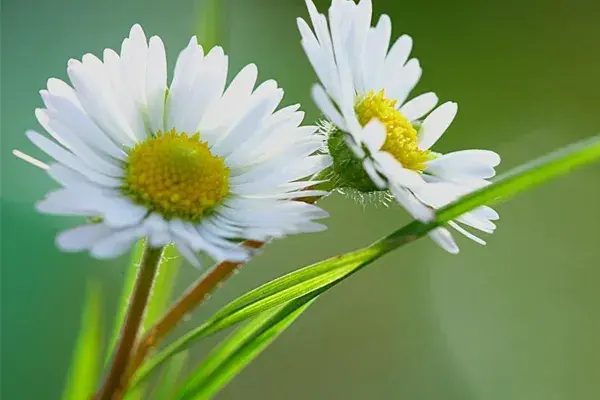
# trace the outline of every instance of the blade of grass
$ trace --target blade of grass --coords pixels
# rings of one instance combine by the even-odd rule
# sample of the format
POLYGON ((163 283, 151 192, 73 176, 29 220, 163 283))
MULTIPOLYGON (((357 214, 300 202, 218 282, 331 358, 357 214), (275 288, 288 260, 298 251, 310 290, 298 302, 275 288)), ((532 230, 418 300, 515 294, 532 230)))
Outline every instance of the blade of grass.
POLYGON ((289 326, 293 323, 306 308, 314 301, 314 297, 303 297, 289 303, 264 312, 255 317, 244 326, 233 333, 222 342, 212 351, 204 362, 186 380, 177 394, 174 398, 179 400, 202 399, 209 399, 219 391, 238 373, 270 344, 289 326))
POLYGON ((369 247, 326 260, 274 280, 238 298, 224 307, 203 324, 177 340, 143 365, 131 383, 132 387, 138 384, 156 367, 173 355, 189 347, 192 342, 227 328, 245 319, 310 293, 334 286, 356 272, 385 254, 425 235, 434 229, 467 212, 483 205, 497 203, 519 193, 565 174, 575 168, 586 165, 600 159, 600 134, 572 145, 520 167, 497 179, 493 184, 465 196, 437 211, 435 219, 428 223, 414 221, 408 225, 379 240, 369 247))
POLYGON ((99 377, 100 370, 101 354, 102 331, 101 320, 102 315, 101 308, 101 292, 99 286, 94 283, 89 283, 87 290, 86 299, 83 307, 81 324, 78 337, 76 343, 73 359, 69 369, 66 385, 62 396, 62 400, 77 400, 89 398, 94 392, 96 383, 99 377))
POLYGON ((188 359, 188 351, 181 352, 172 358, 165 368, 161 379, 154 392, 156 399, 173 399, 176 390, 176 386, 181 373, 188 359))
POLYGON ((200 0, 197 2, 198 6, 198 23, 196 31, 199 43, 201 43, 205 49, 209 49, 219 44, 223 44, 226 40, 227 27, 227 23, 225 20, 226 7, 220 7, 220 2, 223 0, 200 0))

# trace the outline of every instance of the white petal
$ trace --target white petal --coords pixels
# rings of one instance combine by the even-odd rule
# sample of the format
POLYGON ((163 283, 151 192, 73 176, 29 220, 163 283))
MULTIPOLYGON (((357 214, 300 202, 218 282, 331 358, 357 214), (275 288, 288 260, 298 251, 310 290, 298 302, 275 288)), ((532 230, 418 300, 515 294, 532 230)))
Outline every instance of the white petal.
POLYGON ((83 108, 78 98, 76 93, 73 88, 63 81, 59 79, 55 78, 48 78, 47 84, 48 92, 56 96, 64 98, 69 101, 76 105, 80 108, 83 109, 83 108))
POLYGON ((172 241, 172 237, 169 230, 169 222, 165 220, 162 216, 156 213, 153 213, 144 220, 143 226, 149 241, 150 245, 157 247, 167 245, 172 241))
POLYGON ((265 198, 282 199, 295 199, 309 197, 322 197, 327 196, 330 192, 319 190, 299 190, 301 191, 290 192, 286 192, 269 195, 268 194, 264 195, 265 198))
POLYGON ((386 128, 380 121, 376 119, 372 119, 363 129, 360 134, 360 139, 367 147, 372 153, 378 152, 381 148, 385 142, 386 138, 386 128))
POLYGON ((57 161, 71 168, 80 172, 93 182, 97 183, 104 186, 113 187, 117 187, 121 186, 121 181, 118 179, 112 178, 94 171, 89 168, 78 158, 74 155, 58 145, 34 131, 27 131, 26 134, 29 139, 39 148, 57 161))
POLYGON ((129 119, 124 113, 125 109, 118 106, 122 104, 111 89, 112 85, 105 66, 94 55, 86 54, 83 58, 83 63, 76 60, 69 60, 67 71, 70 79, 85 110, 88 114, 103 131, 107 132, 120 143, 128 143, 139 140, 143 134, 138 128, 140 123, 136 121, 136 116, 139 120, 140 115, 135 115, 134 110, 128 110, 129 119))
POLYGON ((495 152, 483 150, 464 150, 445 154, 427 163, 427 168, 426 172, 435 175, 451 180, 458 179, 487 179, 493 177, 495 173, 494 167, 499 164, 500 158, 495 152))
POLYGON ((468 231, 460 226, 460 225, 452 221, 451 221, 447 223, 450 226, 457 230, 457 231, 465 236, 470 239, 481 245, 486 245, 486 242, 468 231))
MULTIPOLYGON (((78 100, 75 101, 71 100, 71 96, 76 96, 74 90, 64 83, 58 84, 59 88, 67 87, 72 93, 65 93, 62 91, 56 92, 56 82, 49 80, 48 83, 49 90, 40 92, 43 100, 48 110, 45 110, 51 118, 55 119, 75 133, 87 144, 94 148, 112 157, 122 160, 126 159, 126 154, 121 147, 121 144, 97 126, 83 109, 78 100), (50 90, 51 86, 55 90, 50 90)), ((56 138, 60 143, 64 145, 60 138, 56 138)))
POLYGON ((389 78, 386 82, 386 97, 397 101, 397 107, 400 107, 406 100, 410 92, 417 84, 422 74, 422 70, 419 61, 413 58, 414 59, 409 60, 401 70, 395 72, 394 76, 389 78))
POLYGON ((104 224, 99 223, 97 224, 91 224, 83 225, 61 232, 56 238, 56 243, 61 251, 70 252, 76 252, 89 249, 97 242, 109 236, 112 232, 112 230, 104 224))
POLYGON ((445 228, 438 228, 429 233, 429 236, 441 247, 448 252, 452 254, 456 254, 460 251, 454 240, 450 232, 445 228))
MULTIPOLYGON (((86 111, 94 122, 116 143, 120 146, 131 147, 137 142, 146 139, 148 132, 145 123, 146 106, 137 99, 138 89, 132 89, 133 82, 128 78, 128 65, 113 49, 105 49, 103 53, 103 70, 106 76, 103 83, 111 89, 104 95, 116 105, 116 110, 104 106, 96 108, 91 108, 87 106, 86 111), (104 121, 100 118, 106 118, 108 112, 120 114, 117 118, 124 121, 128 125, 122 128, 110 121, 104 121), (90 114, 94 112, 101 112, 106 113, 101 115, 90 114)), ((97 73, 92 70, 88 74, 93 76, 97 73)), ((124 42, 131 40, 127 38, 124 42)))
POLYGON ((490 220, 497 220, 500 218, 498 213, 493 209, 487 206, 477 207, 476 209, 471 211, 470 213, 478 217, 478 218, 482 218, 490 220))
POLYGON ((36 203, 36 210, 41 213, 69 216, 69 215, 86 216, 101 216, 100 210, 105 202, 105 199, 99 191, 86 187, 85 190, 59 189, 48 193, 44 199, 36 203))
POLYGON ((189 88, 189 92, 181 102, 177 102, 182 109, 180 113, 180 118, 177 122, 176 129, 190 133, 198 131, 202 120, 210 106, 218 103, 223 93, 228 71, 228 58, 224 53, 222 48, 217 46, 211 49, 204 59, 202 63, 197 66, 196 77, 193 86, 189 88))
MULTIPOLYGON (((339 85, 333 53, 331 48, 322 48, 306 22, 302 19, 298 17, 297 23, 302 39, 301 44, 316 74, 323 85, 331 95, 335 99, 339 98, 339 85)), ((329 42, 331 41, 328 34, 327 35, 329 42)))
POLYGON ((367 173, 373 183, 377 188, 382 189, 387 188, 388 185, 378 172, 375 167, 372 160, 366 157, 363 163, 363 168, 367 173))
POLYGON ((384 151, 380 151, 371 155, 379 167, 378 169, 393 183, 412 189, 416 189, 426 185, 420 174, 414 171, 402 167, 401 163, 394 158, 391 154, 384 151))
POLYGON ((196 268, 201 269, 202 267, 200 260, 194 251, 182 241, 176 240, 175 243, 178 251, 190 264, 196 268))
POLYGON ((164 45, 161 39, 157 36, 153 36, 150 40, 147 56, 147 66, 145 86, 145 92, 147 104, 147 110, 151 132, 164 131, 164 116, 166 83, 167 79, 167 63, 164 45))
MULTIPOLYGON (((186 118, 188 109, 194 105, 190 104, 191 98, 191 91, 194 85, 198 71, 204 57, 202 46, 198 45, 195 35, 190 40, 187 47, 179 54, 176 63, 172 82, 169 91, 165 108, 167 110, 166 123, 166 129, 177 128, 179 131, 186 118)), ((193 129, 192 131, 187 133, 193 133, 193 129)))
POLYGON ((235 119, 239 117, 248 106, 251 99, 250 97, 255 85, 258 73, 257 68, 255 64, 248 64, 235 77, 228 87, 220 100, 216 102, 206 113, 201 122, 198 130, 201 132, 207 129, 213 129, 227 123, 233 123, 235 119))
POLYGON ((406 63, 412 49, 413 41, 411 37, 407 35, 401 35, 392 46, 385 60, 384 75, 386 82, 389 82, 395 79, 398 73, 406 63))
POLYGON ((31 156, 20 151, 16 149, 12 151, 13 155, 28 163, 41 169, 42 169, 46 170, 50 168, 49 165, 46 164, 39 160, 38 160, 31 156))
POLYGON ((426 150, 432 147, 449 127, 457 113, 457 104, 453 102, 446 102, 437 108, 425 118, 418 132, 419 138, 419 146, 422 150, 426 150))
POLYGON ((359 132, 355 135, 357 136, 351 135, 345 135, 344 139, 349 148, 353 151, 357 158, 361 159, 365 157, 365 152, 362 147, 362 143, 360 141, 360 131, 356 131, 359 132))
POLYGON ((409 101, 398 110, 411 122, 420 119, 428 113, 434 108, 438 101, 438 97, 432 92, 429 92, 418 96, 409 101))
POLYGON ((350 40, 348 44, 349 50, 349 57, 350 63, 353 67, 352 73, 357 92, 363 93, 369 90, 365 83, 366 80, 365 71, 360 67, 365 56, 365 46, 371 28, 372 8, 371 0, 362 0, 356 5, 349 2, 352 16, 348 19, 351 26, 351 32, 350 40))
POLYGON ((101 259, 108 259, 118 257, 128 251, 137 240, 145 236, 145 230, 141 227, 136 227, 118 231, 113 231, 113 233, 106 237, 100 240, 92 246, 90 252, 93 257, 101 259))
POLYGON ((487 233, 492 233, 496 230, 496 225, 488 219, 481 218, 469 212, 455 219, 462 223, 484 232, 487 233))
POLYGON ((312 88, 312 97, 314 101, 317 105, 323 114, 330 120, 340 129, 346 131, 347 129, 346 124, 341 114, 335 107, 333 103, 321 85, 315 84, 312 88))
POLYGON ((121 228, 131 226, 140 223, 149 211, 146 207, 132 203, 127 197, 113 197, 103 212, 103 216, 106 224, 111 227, 116 228, 121 228))
POLYGON ((59 163, 55 163, 50 165, 48 169, 48 175, 54 179, 58 183, 65 187, 80 187, 84 188, 94 186, 85 176, 78 172, 59 163))
POLYGON ((257 134, 264 119, 280 101, 283 96, 283 90, 276 90, 270 97, 265 97, 262 101, 255 104, 254 107, 247 111, 246 115, 238 121, 234 127, 211 148, 212 153, 222 156, 226 156, 230 154, 243 142, 247 140, 252 140, 253 136, 257 134))
POLYGON ((193 251, 204 251, 214 256, 218 256, 220 252, 215 253, 214 247, 205 241, 192 224, 176 219, 172 219, 169 224, 169 229, 174 235, 187 243, 193 251))
POLYGON ((427 222, 432 220, 435 216, 435 214, 429 207, 418 200, 413 193, 401 186, 390 182, 390 190, 399 204, 405 208, 413 217, 421 221, 427 222))
POLYGON ((148 53, 148 46, 145 34, 142 28, 139 24, 135 24, 130 31, 129 37, 123 41, 121 49, 121 57, 124 76, 127 84, 131 91, 131 95, 135 104, 139 105, 146 104, 145 89, 148 53))
POLYGON ((77 157, 90 168, 102 174, 114 177, 122 177, 124 173, 123 169, 117 164, 116 160, 102 152, 90 148, 84 140, 78 136, 78 133, 49 116, 47 110, 43 109, 36 109, 35 114, 39 122, 48 133, 61 143, 64 143, 72 152, 77 157))
POLYGON ((367 37, 363 61, 366 87, 372 90, 379 91, 384 88, 384 65, 391 35, 391 22, 389 16, 382 14, 376 27, 371 29, 367 37))

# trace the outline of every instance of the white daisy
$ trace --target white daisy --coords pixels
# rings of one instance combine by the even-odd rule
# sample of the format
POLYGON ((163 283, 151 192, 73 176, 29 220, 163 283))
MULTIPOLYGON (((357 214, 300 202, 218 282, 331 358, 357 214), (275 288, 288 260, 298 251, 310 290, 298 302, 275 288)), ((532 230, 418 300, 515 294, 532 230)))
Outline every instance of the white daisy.
MULTIPOLYGON (((58 235, 57 244, 64 251, 88 251, 97 258, 111 258, 124 253, 138 238, 147 237, 152 246, 162 246, 173 242, 187 259, 198 266, 197 252, 204 252, 216 259, 240 261, 247 258, 250 250, 239 244, 246 239, 261 241, 296 233, 320 231, 326 227, 313 221, 328 215, 316 206, 293 200, 300 197, 324 195, 324 191, 302 190, 316 182, 301 179, 312 176, 330 165, 330 156, 313 154, 322 146, 323 139, 312 126, 299 126, 304 116, 297 105, 275 111, 284 96, 275 81, 269 80, 254 89, 258 73, 255 64, 246 65, 226 88, 228 60, 221 47, 214 47, 206 55, 194 36, 178 57, 171 85, 167 89, 167 69, 164 45, 157 35, 148 41, 141 27, 136 24, 123 42, 120 55, 110 49, 104 50, 103 61, 91 54, 84 55, 82 61, 69 60, 68 74, 73 87, 58 79, 50 79, 41 94, 46 108, 36 110, 37 119, 52 139, 33 131, 27 131, 28 139, 53 159, 46 172, 63 187, 50 193, 36 206, 40 212, 58 215, 78 215, 98 218, 101 222, 79 226, 58 235)), ((34 160, 34 165, 45 166, 34 160)))
MULTIPOLYGON (((350 187, 366 192, 389 189, 399 203, 418 219, 427 220, 433 216, 432 209, 438 208, 483 185, 495 174, 494 168, 501 160, 495 152, 480 150, 470 150, 441 155, 430 150, 450 125, 457 112, 457 103, 447 102, 435 108, 439 98, 433 93, 425 93, 405 103, 410 92, 419 81, 422 71, 417 59, 409 59, 413 39, 406 35, 401 36, 390 48, 391 22, 387 15, 382 15, 375 27, 371 27, 372 0, 362 0, 357 4, 351 0, 333 0, 327 18, 319 13, 311 0, 306 1, 314 32, 302 18, 297 19, 302 39, 302 45, 321 82, 313 87, 313 99, 335 128, 329 131, 328 148, 334 160, 332 172, 338 185, 350 187)), ((490 233, 495 227, 491 221, 499 216, 487 207, 461 217, 458 221, 490 233)), ((459 250, 446 228, 440 228, 430 235, 446 250, 454 253, 459 250)), ((449 224, 479 243, 485 243, 453 222, 449 224)))

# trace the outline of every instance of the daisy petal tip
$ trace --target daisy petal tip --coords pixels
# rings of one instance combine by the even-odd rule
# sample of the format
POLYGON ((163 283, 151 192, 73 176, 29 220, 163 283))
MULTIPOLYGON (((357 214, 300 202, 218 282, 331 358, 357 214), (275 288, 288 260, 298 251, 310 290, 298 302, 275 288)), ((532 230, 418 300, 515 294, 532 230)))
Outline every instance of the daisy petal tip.
POLYGON ((440 107, 445 107, 445 108, 449 114, 453 114, 455 117, 458 111, 458 106, 457 102, 449 101, 441 105, 440 107))
POLYGON ((134 34, 139 32, 143 32, 143 30, 140 24, 139 23, 135 23, 130 29, 130 37, 134 36, 134 34))
POLYGON ((245 68, 248 68, 252 75, 257 75, 258 73, 258 66, 254 63, 248 63, 245 68))
MULTIPOLYGON (((34 209, 38 212, 44 214, 49 212, 48 204, 46 200, 40 200, 34 204, 34 209)), ((60 237, 60 235, 56 237, 60 237)))
POLYGON ((84 241, 79 240, 80 236, 77 233, 77 228, 75 228, 70 230, 64 231, 57 234, 54 241, 56 246, 60 251, 70 253, 82 251, 88 249, 84 241))
POLYGON ((79 67, 81 64, 81 62, 79 60, 72 58, 68 60, 67 65, 67 69, 68 71, 72 71, 79 67))
POLYGON ((385 14, 381 14, 377 25, 381 24, 385 24, 391 26, 391 19, 389 15, 385 14))
POLYGON ((436 217, 436 213, 432 210, 428 208, 428 209, 423 211, 423 212, 420 219, 422 221, 420 222, 429 223, 434 221, 436 217))
POLYGON ((14 149, 12 152, 13 155, 22 160, 28 163, 41 169, 47 170, 51 167, 49 165, 31 156, 20 151, 21 150, 14 149))

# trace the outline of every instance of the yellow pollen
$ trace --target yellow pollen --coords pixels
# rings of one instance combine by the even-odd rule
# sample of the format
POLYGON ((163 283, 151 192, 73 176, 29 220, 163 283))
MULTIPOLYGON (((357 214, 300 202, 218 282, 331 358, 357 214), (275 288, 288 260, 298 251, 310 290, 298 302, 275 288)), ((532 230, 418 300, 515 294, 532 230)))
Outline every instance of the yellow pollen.
POLYGON ((159 132, 153 137, 136 145, 129 153, 127 161, 124 192, 138 204, 143 205, 169 219, 175 217, 191 221, 198 220, 229 193, 229 171, 222 157, 215 157, 210 151, 206 142, 201 141, 199 133, 190 136, 184 132, 179 134, 174 129, 165 133, 159 132))
POLYGON ((405 168, 421 172, 426 168, 425 163, 435 157, 430 151, 419 149, 418 145, 417 132, 411 123, 396 108, 397 101, 393 100, 387 99, 383 90, 378 93, 371 91, 359 99, 355 107, 355 111, 358 117, 360 124, 364 126, 371 121, 371 119, 376 118, 385 126, 387 135, 382 150, 392 154, 402 165, 405 168))

